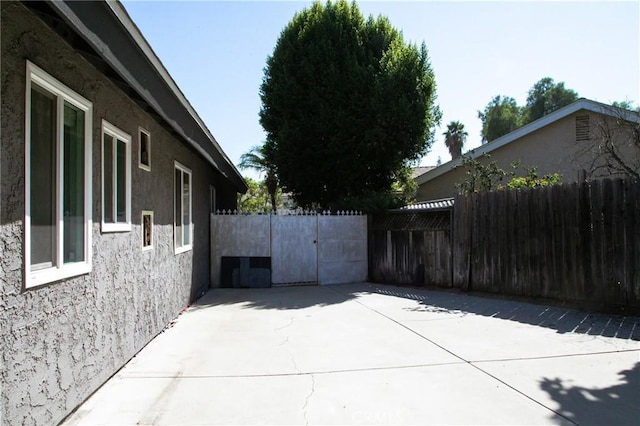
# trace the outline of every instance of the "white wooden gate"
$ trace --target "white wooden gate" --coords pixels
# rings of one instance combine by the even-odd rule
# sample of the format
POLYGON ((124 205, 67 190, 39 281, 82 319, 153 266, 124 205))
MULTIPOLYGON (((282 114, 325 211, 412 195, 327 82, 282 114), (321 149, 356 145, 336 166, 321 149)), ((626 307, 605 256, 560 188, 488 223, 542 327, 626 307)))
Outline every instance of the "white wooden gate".
MULTIPOLYGON (((270 283, 276 285, 299 283, 309 283, 330 284, 366 281, 368 272, 367 253, 367 217, 359 214, 324 215, 239 215, 235 214, 212 214, 211 219, 211 286, 216 287, 221 286, 222 258, 245 258, 242 262, 235 262, 240 270, 238 274, 250 280, 253 275, 260 276, 264 275, 245 271, 253 263, 262 265, 265 258, 270 264, 270 283)), ((243 280, 238 286, 252 286, 243 280)))
POLYGON ((318 261, 317 241, 318 237, 317 216, 272 216, 271 221, 271 254, 272 284, 307 283, 318 283, 318 261))

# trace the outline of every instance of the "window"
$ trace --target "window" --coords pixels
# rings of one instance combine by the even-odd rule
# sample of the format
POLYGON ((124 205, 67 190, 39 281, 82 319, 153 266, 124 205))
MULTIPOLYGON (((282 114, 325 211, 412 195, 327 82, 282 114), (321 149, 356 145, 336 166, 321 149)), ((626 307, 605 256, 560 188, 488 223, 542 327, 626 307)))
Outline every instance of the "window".
POLYGON ((73 91, 27 60, 26 69, 25 159, 25 288, 28 288, 91 272, 91 233, 92 131, 92 103, 73 91))
POLYGON ((141 225, 142 233, 142 250, 145 251, 153 249, 153 211, 144 211, 143 209, 141 219, 142 227, 141 225))
POLYGON ((191 171, 179 163, 175 161, 174 180, 174 241, 175 253, 180 253, 192 249, 193 228, 192 221, 192 189, 192 176, 191 171))
POLYGON ((149 132, 139 127, 139 167, 147 171, 151 171, 151 140, 149 132))
POLYGON ((210 213, 215 214, 216 212, 216 190, 215 186, 210 186, 210 213))
POLYGON ((102 232, 119 232, 131 230, 131 137, 103 119, 102 124, 102 227, 102 232))

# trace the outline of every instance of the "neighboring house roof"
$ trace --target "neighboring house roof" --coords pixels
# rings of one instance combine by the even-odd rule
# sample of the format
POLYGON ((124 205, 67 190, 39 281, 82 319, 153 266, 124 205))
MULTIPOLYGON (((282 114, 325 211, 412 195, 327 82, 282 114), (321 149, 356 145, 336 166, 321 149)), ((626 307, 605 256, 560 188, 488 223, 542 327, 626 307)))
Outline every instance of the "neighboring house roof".
MULTIPOLYGON (((583 98, 575 102, 515 130, 503 136, 474 149, 465 155, 473 159, 476 159, 510 143, 514 142, 527 135, 581 110, 585 110, 614 117, 622 117, 629 121, 640 123, 640 114, 627 110, 604 104, 583 98)), ((459 157, 433 169, 419 176, 415 179, 417 184, 421 185, 454 169, 462 164, 463 158, 459 157)))
POLYGON ((415 179, 419 176, 435 168, 437 166, 422 166, 418 167, 414 167, 412 170, 412 178, 415 179))
POLYGON ((199 116, 179 88, 119 1, 54 1, 50 2, 23 2, 55 31, 148 113, 155 117, 168 131, 184 141, 198 152, 242 193, 246 192, 247 186, 239 172, 224 152, 199 116))

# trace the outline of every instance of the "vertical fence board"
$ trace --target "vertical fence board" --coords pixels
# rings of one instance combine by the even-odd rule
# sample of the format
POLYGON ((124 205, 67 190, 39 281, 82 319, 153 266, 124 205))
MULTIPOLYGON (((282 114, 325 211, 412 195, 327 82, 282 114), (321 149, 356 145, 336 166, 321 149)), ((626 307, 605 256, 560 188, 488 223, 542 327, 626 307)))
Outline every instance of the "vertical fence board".
POLYGON ((539 208, 536 204, 535 190, 532 187, 525 190, 528 204, 527 209, 527 223, 525 226, 526 236, 525 244, 528 250, 527 263, 528 290, 522 294, 524 295, 531 294, 535 297, 540 297, 541 288, 539 278, 540 274, 539 243, 540 245, 539 236, 540 233, 537 227, 537 218, 539 215, 539 208))
POLYGON ((469 271, 469 256, 470 252, 469 241, 470 234, 469 217, 469 206, 470 198, 459 194, 454 199, 454 205, 452 227, 452 270, 453 287, 464 289, 468 289, 469 271))
POLYGON ((625 267, 624 262, 625 258, 624 235, 624 190, 623 181, 619 179, 614 179, 612 183, 612 249, 611 266, 613 271, 612 284, 614 291, 614 303, 621 306, 625 305, 627 300, 625 281, 625 267))
POLYGON ((553 242, 554 236, 552 231, 554 226, 553 219, 553 204, 551 198, 551 190, 537 191, 539 195, 538 201, 542 218, 541 223, 541 227, 547 231, 542 233, 544 249, 542 272, 541 292, 547 298, 555 284, 555 260, 553 242))
POLYGON ((497 226, 499 218, 498 205, 496 202, 496 196, 497 192, 489 192, 487 199, 489 205, 486 213, 487 219, 487 229, 489 233, 487 240, 487 244, 491 251, 488 255, 487 263, 488 267, 487 274, 487 280, 493 292, 500 292, 501 286, 501 280, 498 278, 499 274, 500 250, 499 250, 497 226))
POLYGON ((497 247, 500 254, 499 268, 496 272, 497 275, 495 279, 499 280, 501 290, 502 289, 508 289, 511 284, 508 273, 508 266, 510 259, 510 236, 508 232, 509 215, 507 199, 509 192, 503 192, 502 195, 503 201, 498 205, 497 214, 497 234, 498 232, 497 247))
POLYGON ((529 208, 529 201, 528 192, 526 189, 518 190, 518 224, 519 244, 522 255, 518 256, 518 268, 520 272, 521 278, 516 294, 521 295, 534 294, 530 288, 530 281, 531 277, 529 265, 530 259, 530 249, 529 224, 529 217, 530 213, 529 208))
POLYGON ((603 268, 603 221, 602 204, 603 200, 602 195, 602 181, 593 181, 591 187, 591 215, 592 237, 592 275, 592 279, 596 285, 595 290, 590 296, 591 301, 605 300, 605 289, 603 284, 605 279, 605 272, 603 268))
POLYGON ((614 271, 612 259, 613 253, 613 208, 612 204, 613 200, 613 185, 611 179, 603 179, 602 184, 602 228, 603 232, 602 245, 602 258, 604 299, 607 304, 614 304, 617 298, 615 286, 613 281, 614 271))
POLYGON ((632 255, 634 264, 628 266, 632 273, 631 274, 630 292, 632 295, 630 305, 635 307, 640 308, 640 182, 635 182, 627 181, 628 193, 629 200, 626 207, 629 214, 634 217, 630 222, 630 231, 626 234, 629 238, 628 245, 633 247, 632 255))
POLYGON ((582 274, 582 281, 583 285, 582 292, 582 300, 588 300, 590 295, 594 293, 597 285, 593 277, 593 260, 592 255, 593 235, 591 225, 591 213, 590 182, 582 182, 579 186, 579 200, 578 209, 580 228, 579 226, 580 238, 580 255, 583 263, 582 274))
POLYGON ((491 266, 490 263, 493 254, 489 252, 491 245, 491 232, 488 232, 491 226, 490 216, 491 212, 491 205, 488 200, 491 194, 488 192, 483 192, 479 194, 479 206, 478 213, 481 226, 480 232, 478 233, 479 239, 478 238, 479 247, 480 261, 478 264, 478 268, 477 273, 481 280, 480 287, 485 291, 495 292, 493 283, 490 279, 491 266))
POLYGON ((530 251, 530 266, 531 286, 536 296, 541 297, 544 293, 543 276, 544 254, 544 233, 539 231, 542 229, 542 218, 543 204, 539 203, 542 190, 537 192, 534 188, 529 190, 530 202, 529 210, 530 214, 530 221, 528 230, 530 237, 533 242, 530 251))
POLYGON ((640 224, 638 220, 640 215, 640 185, 625 181, 624 186, 624 204, 623 208, 624 216, 624 247, 625 289, 627 298, 626 303, 631 306, 640 306, 640 286, 637 285, 640 279, 640 256, 639 243, 640 235, 637 235, 637 231, 640 231, 640 224))
POLYGON ((507 210, 506 231, 509 242, 509 252, 508 261, 506 264, 504 279, 511 294, 516 294, 515 289, 518 288, 521 278, 518 272, 518 256, 517 251, 520 245, 519 240, 519 234, 517 230, 518 209, 514 207, 517 206, 518 191, 506 191, 505 202, 507 210))
POLYGON ((567 298, 570 300, 580 300, 578 278, 579 260, 577 257, 577 248, 580 243, 577 238, 575 231, 577 227, 577 219, 575 197, 576 192, 574 184, 562 185, 562 194, 564 205, 564 218, 565 216, 564 232, 566 256, 567 262, 566 266, 567 270, 567 281, 565 285, 567 289, 567 298))

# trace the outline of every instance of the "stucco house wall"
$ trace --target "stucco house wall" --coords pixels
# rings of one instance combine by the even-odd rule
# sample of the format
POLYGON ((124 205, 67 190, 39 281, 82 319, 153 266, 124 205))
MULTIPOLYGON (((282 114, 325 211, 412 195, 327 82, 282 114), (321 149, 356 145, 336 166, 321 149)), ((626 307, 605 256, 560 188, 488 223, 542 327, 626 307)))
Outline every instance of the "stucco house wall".
POLYGON ((197 153, 170 133, 21 3, 1 1, 1 116, 0 306, 0 425, 57 424, 157 334, 193 300, 209 287, 209 234, 210 186, 216 186, 217 208, 235 208, 236 190, 226 179, 197 153), (25 289, 24 240, 25 200, 25 86, 27 60, 32 62, 66 86, 92 102, 92 268, 90 273, 25 289), (102 198, 101 157, 101 126, 103 118, 132 136, 131 177, 132 231, 101 233, 102 198), (194 228, 193 249, 178 254, 174 253, 174 160, 192 169, 192 220, 194 228), (151 171, 138 168, 138 127, 146 129, 151 135, 151 171), (142 251, 141 210, 153 210, 153 250, 142 251))
MULTIPOLYGON (((525 171, 524 166, 529 167, 536 166, 540 176, 550 173, 559 173, 564 183, 577 182, 586 177, 598 177, 598 175, 589 175, 588 172, 592 166, 593 157, 585 154, 589 146, 593 144, 597 135, 595 127, 604 120, 612 119, 593 111, 581 110, 576 112, 544 126, 513 141, 490 151, 490 159, 482 158, 477 159, 484 164, 495 161, 500 168, 506 171, 512 171, 511 165, 514 161, 521 160, 521 165, 516 175, 524 175, 525 171), (576 129, 576 117, 589 117, 591 140, 577 140, 576 129)), ((456 185, 465 180, 465 167, 453 167, 445 172, 423 182, 418 181, 419 185, 416 196, 416 201, 425 201, 453 197, 458 191, 456 185)), ((437 168, 427 172, 424 176, 438 173, 437 168)), ((491 142, 478 149, 491 147, 491 142)), ((446 163, 439 167, 448 167, 452 164, 446 163)), ((455 160, 460 164, 462 160, 455 160)))

